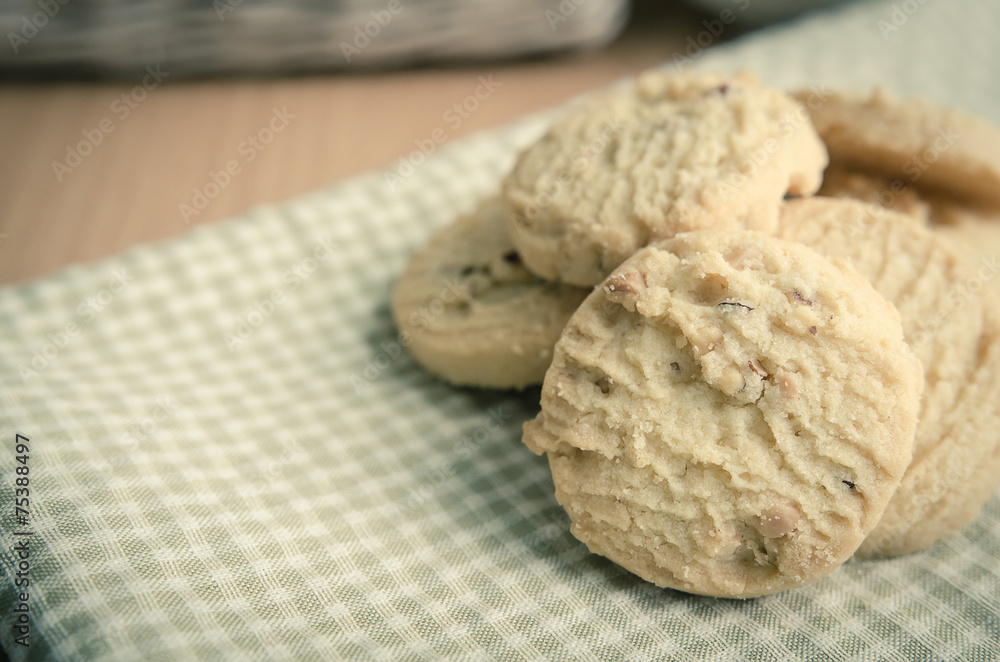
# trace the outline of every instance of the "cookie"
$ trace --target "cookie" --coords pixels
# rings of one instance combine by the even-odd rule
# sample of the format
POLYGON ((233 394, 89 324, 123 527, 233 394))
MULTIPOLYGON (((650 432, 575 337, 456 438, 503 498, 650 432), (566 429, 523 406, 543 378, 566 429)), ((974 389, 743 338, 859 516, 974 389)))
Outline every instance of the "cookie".
POLYGON ((802 106, 783 93, 766 88, 750 73, 729 76, 651 71, 640 76, 633 86, 592 99, 556 122, 541 140, 522 153, 504 185, 504 197, 513 211, 509 225, 512 238, 529 269, 543 277, 582 286, 594 285, 644 244, 685 231, 704 228, 745 228, 769 231, 775 227, 778 206, 785 193, 810 194, 817 189, 827 159, 825 151, 802 106))
POLYGON ((825 172, 822 184, 817 194, 821 196, 850 198, 874 204, 906 214, 925 222, 929 222, 932 214, 931 203, 914 188, 905 184, 899 179, 893 176, 850 169, 831 164, 825 172))
MULTIPOLYGON (((964 203, 951 196, 941 193, 930 193, 902 184, 901 180, 885 175, 846 170, 831 166, 824 174, 824 181, 817 195, 832 197, 844 197, 863 201, 903 213, 923 224, 948 241, 970 267, 978 269, 986 265, 988 273, 996 273, 996 258, 1000 250, 1000 213, 964 203)), ((987 276, 986 284, 1000 294, 1000 279, 987 276)))
MULTIPOLYGON (((984 121, 957 111, 914 100, 895 100, 880 89, 868 96, 834 92, 825 94, 822 100, 806 103, 813 123, 827 146, 831 165, 840 169, 884 174, 904 185, 943 193, 979 206, 1000 208, 1000 131, 984 121)), ((813 92, 800 92, 795 95, 804 101, 815 96, 813 92)))
POLYGON ((998 304, 984 283, 994 275, 971 268, 937 233, 910 217, 853 200, 826 198, 792 200, 784 206, 778 236, 801 242, 825 255, 848 260, 900 313, 904 334, 924 367, 925 380, 912 462, 879 524, 858 551, 859 556, 894 556, 923 549, 966 524, 978 511, 1000 480, 1000 422, 997 409, 1000 395, 1000 333, 996 313, 998 304))
POLYGON ((905 183, 898 176, 847 169, 838 164, 833 164, 825 171, 823 182, 817 194, 821 196, 850 198, 881 206, 905 214, 930 227, 938 235, 948 241, 963 260, 974 270, 984 269, 986 285, 1000 295, 1000 278, 992 277, 997 271, 997 258, 1000 253, 1000 212, 964 201, 959 197, 944 191, 931 192, 905 183))
POLYGON ((970 268, 974 269, 987 287, 1000 297, 1000 217, 982 215, 973 210, 958 208, 952 208, 947 218, 947 223, 939 223, 932 227, 938 235, 948 242, 970 268))
POLYGON ((441 230, 413 258, 395 285, 391 306, 402 340, 415 360, 432 373, 458 385, 500 388, 520 388, 540 383, 551 360, 553 348, 564 325, 589 290, 543 281, 526 270, 506 233, 506 209, 497 197, 483 202, 477 210, 441 230))
POLYGON ((746 598, 800 586, 828 574, 850 557, 879 519, 909 462, 922 380, 920 365, 904 342, 897 313, 855 270, 804 247, 754 231, 696 231, 644 248, 620 266, 578 309, 563 332, 542 389, 542 413, 524 426, 524 443, 536 453, 547 452, 559 500, 572 519, 572 532, 591 549, 657 585, 710 596, 746 598))

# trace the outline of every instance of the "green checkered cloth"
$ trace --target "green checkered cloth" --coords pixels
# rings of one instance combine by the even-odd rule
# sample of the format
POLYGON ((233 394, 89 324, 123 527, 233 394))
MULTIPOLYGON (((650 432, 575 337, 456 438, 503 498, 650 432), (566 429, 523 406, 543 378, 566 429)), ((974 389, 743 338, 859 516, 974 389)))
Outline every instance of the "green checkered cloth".
MULTIPOLYGON (((0 642, 14 660, 434 660, 438 659, 995 660, 1000 656, 1000 500, 994 497, 975 521, 928 551, 893 560, 848 563, 830 577, 802 589, 744 602, 695 597, 653 587, 588 551, 570 535, 545 462, 520 444, 520 425, 537 412, 538 390, 521 394, 453 388, 420 371, 401 346, 387 307, 391 284, 411 254, 439 227, 495 189, 517 151, 543 131, 548 117, 535 117, 443 147, 393 189, 380 172, 166 242, 0 291, 0 520, 4 537, 0 594, 0 642), (27 465, 30 496, 24 523, 17 520, 14 489, 27 465), (29 605, 29 649, 15 643, 20 605, 29 605), (17 587, 19 562, 27 560, 30 587, 17 587), (27 438, 27 457, 17 461, 16 434, 27 438)), ((714 50, 692 63, 701 68, 753 68, 773 85, 817 84, 864 89, 881 82, 896 93, 921 95, 1000 121, 1000 6, 971 0, 920 4, 915 2, 861 4, 714 50)))

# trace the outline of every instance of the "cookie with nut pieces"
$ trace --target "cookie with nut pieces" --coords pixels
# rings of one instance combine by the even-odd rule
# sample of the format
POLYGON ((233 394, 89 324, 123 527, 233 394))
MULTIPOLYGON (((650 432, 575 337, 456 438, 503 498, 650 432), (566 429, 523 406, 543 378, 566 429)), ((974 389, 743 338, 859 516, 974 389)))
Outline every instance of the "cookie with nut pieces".
POLYGON ((912 462, 880 522, 859 550, 859 556, 894 556, 924 549, 971 521, 1000 481, 1000 331, 997 299, 987 283, 996 278, 995 261, 972 266, 936 232, 909 216, 855 200, 819 197, 790 201, 784 204, 778 236, 802 243, 827 256, 847 260, 899 311, 905 337, 922 363, 926 382, 923 392, 912 462))
POLYGON ((849 265, 826 258, 806 247, 756 232, 708 230, 686 233, 642 249, 620 266, 584 302, 565 328, 543 386, 540 415, 525 425, 523 440, 532 451, 548 455, 559 501, 571 516, 573 533, 590 548, 656 585, 704 595, 746 598, 797 587, 826 576, 851 556, 877 522, 909 463, 923 378, 920 365, 904 341, 897 312, 849 265))
POLYGON ((526 270, 506 231, 506 208, 497 197, 483 201, 477 209, 440 230, 412 259, 396 283, 392 298, 392 313, 412 357, 432 373, 456 384, 496 388, 520 388, 540 383, 551 360, 553 348, 566 321, 590 290, 544 281, 526 270))
POLYGON ((511 209, 510 234, 529 269, 543 277, 582 286, 594 285, 643 245, 685 231, 706 228, 745 228, 770 231, 775 227, 778 205, 785 194, 807 195, 817 190, 828 156, 803 107, 786 94, 763 86, 753 74, 722 75, 687 72, 675 74, 654 70, 640 75, 633 85, 593 98, 557 120, 545 136, 522 153, 504 183, 504 196, 511 209))

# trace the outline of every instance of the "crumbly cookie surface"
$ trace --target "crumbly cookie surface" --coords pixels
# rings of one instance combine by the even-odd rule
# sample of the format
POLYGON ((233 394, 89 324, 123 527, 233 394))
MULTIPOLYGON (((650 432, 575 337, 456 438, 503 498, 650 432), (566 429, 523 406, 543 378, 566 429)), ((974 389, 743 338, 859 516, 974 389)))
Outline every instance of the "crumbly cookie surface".
POLYGON ((875 530, 857 552, 861 556, 893 556, 923 549, 967 523, 975 515, 1000 480, 1000 362, 1000 328, 997 324, 997 301, 989 290, 990 272, 983 261, 975 269, 932 230, 904 215, 848 199, 815 198, 790 201, 784 205, 779 236, 803 243, 828 256, 846 259, 899 311, 905 336, 924 367, 925 381, 912 463, 875 530))
MULTIPOLYGON (((828 149, 831 163, 838 168, 885 174, 905 185, 945 193, 977 205, 1000 208, 1000 131, 986 122, 958 111, 915 100, 896 100, 880 89, 869 95, 860 95, 834 92, 828 93, 822 103, 807 104, 812 120, 828 149)), ((795 95, 802 100, 813 93, 800 92, 795 95)))
POLYGON ((580 307, 563 332, 542 389, 542 413, 525 425, 523 441, 536 453, 548 453, 558 499, 572 518, 572 532, 590 548, 659 586, 712 596, 752 597, 802 585, 828 574, 849 557, 876 523, 909 462, 922 380, 920 366, 903 340, 897 312, 849 266, 829 260, 803 246, 747 231, 698 231, 647 247, 622 264, 580 307))
POLYGON ((506 231, 506 209, 499 197, 484 201, 477 210, 442 229, 413 258, 396 283, 392 298, 392 313, 412 356, 431 372, 455 384, 499 388, 521 388, 541 382, 552 357, 552 350, 564 325, 589 290, 543 281, 526 270, 506 231))
POLYGON ((504 195, 513 212, 510 224, 511 237, 530 270, 544 277, 578 285, 598 284, 609 272, 647 242, 690 230, 716 227, 745 228, 770 231, 775 226, 778 205, 785 194, 809 194, 815 191, 828 158, 804 108, 785 94, 762 86, 752 74, 726 76, 688 73, 672 75, 653 70, 640 76, 632 88, 597 97, 558 120, 545 136, 521 155, 504 185, 504 195))

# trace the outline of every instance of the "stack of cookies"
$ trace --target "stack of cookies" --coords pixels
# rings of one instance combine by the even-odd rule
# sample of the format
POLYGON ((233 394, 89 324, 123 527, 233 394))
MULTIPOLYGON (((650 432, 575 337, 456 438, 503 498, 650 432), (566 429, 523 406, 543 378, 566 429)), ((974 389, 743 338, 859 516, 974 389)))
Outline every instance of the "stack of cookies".
POLYGON ((549 458, 558 500, 572 519, 572 533, 590 548, 656 585, 711 596, 747 598, 801 586, 829 574, 848 559, 895 556, 925 549, 972 519, 1000 481, 1000 322, 997 256, 1000 251, 1000 132, 977 119, 923 103, 811 90, 789 95, 763 86, 752 74, 721 75, 649 71, 630 87, 597 97, 571 110, 519 158, 497 196, 440 232, 411 262, 393 292, 393 313, 413 357, 431 372, 458 385, 518 389, 541 383, 541 413, 524 427, 524 444, 549 458))

